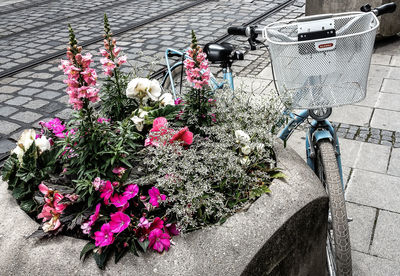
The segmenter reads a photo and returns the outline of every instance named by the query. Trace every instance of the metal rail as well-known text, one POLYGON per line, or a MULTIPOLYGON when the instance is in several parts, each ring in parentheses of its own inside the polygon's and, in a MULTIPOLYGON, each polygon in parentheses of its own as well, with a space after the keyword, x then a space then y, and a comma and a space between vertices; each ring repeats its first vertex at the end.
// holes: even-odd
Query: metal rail
MULTIPOLYGON (((132 30, 153 22, 193 7, 213 0, 197 0, 197 1, 187 4, 170 11, 166 12, 154 17, 132 24, 125 27, 121 28, 113 33, 113 35, 118 35, 132 30)), ((42 63, 53 59, 65 55, 65 50, 61 50, 54 53, 31 61, 27 63, 18 65, 2 72, 0 72, 0 79, 13 75, 19 72, 29 68, 33 67, 42 63)), ((84 47, 103 41, 103 36, 99 36, 81 43, 79 44, 84 47)))

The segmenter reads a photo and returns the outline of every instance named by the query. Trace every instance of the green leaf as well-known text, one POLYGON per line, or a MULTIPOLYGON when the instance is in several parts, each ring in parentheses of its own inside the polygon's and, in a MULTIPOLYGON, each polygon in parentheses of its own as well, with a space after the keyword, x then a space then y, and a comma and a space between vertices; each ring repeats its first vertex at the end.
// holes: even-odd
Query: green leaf
POLYGON ((122 249, 116 251, 115 254, 115 264, 117 264, 122 257, 129 251, 129 247, 125 247, 121 248, 122 249))
POLYGON ((88 242, 83 248, 80 254, 80 259, 84 261, 86 259, 87 255, 91 253, 94 249, 96 246, 92 242, 88 242))
POLYGON ((109 252, 106 248, 104 251, 99 254, 100 253, 94 253, 93 256, 99 269, 104 270, 105 268, 105 267, 108 257, 109 252))
POLYGON ((21 201, 20 206, 21 209, 27 213, 29 213, 33 211, 35 210, 33 209, 35 209, 37 205, 35 201, 31 199, 29 199, 27 200, 21 201))
POLYGON ((137 242, 142 250, 144 251, 142 252, 146 252, 149 244, 149 240, 144 240, 146 241, 141 242, 137 240, 137 242))
POLYGON ((17 156, 15 153, 11 155, 4 164, 2 170, 2 177, 4 181, 8 181, 13 174, 15 174, 18 167, 18 161, 17 156))
POLYGON ((130 247, 129 248, 132 253, 136 256, 139 256, 136 246, 135 242, 132 242, 130 247))
POLYGON ((14 198, 18 200, 22 200, 23 198, 31 193, 30 189, 27 189, 24 185, 20 185, 13 190, 12 194, 14 198))
POLYGON ((284 173, 280 172, 275 172, 271 174, 271 178, 285 178, 287 177, 284 173))

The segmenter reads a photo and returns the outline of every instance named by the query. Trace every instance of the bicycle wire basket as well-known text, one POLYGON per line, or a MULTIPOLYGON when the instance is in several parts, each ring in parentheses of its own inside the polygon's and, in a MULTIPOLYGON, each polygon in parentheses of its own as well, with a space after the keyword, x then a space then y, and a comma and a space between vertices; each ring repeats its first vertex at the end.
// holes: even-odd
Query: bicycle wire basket
POLYGON ((282 101, 290 104, 292 108, 317 108, 337 106, 359 102, 365 98, 369 70, 375 37, 379 22, 377 18, 372 12, 366 13, 354 12, 311 16, 295 20, 277 22, 270 24, 263 29, 263 36, 268 42, 272 65, 274 70, 275 83, 282 101))

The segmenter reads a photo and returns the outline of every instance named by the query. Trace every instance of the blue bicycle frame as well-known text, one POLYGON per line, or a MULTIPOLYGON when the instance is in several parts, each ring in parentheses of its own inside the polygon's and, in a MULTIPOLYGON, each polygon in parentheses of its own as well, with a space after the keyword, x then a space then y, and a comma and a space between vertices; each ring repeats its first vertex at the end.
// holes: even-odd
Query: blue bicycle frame
MULTIPOLYGON (((316 172, 315 163, 316 154, 314 145, 321 140, 328 140, 334 145, 336 153, 336 157, 339 169, 340 177, 343 190, 344 190, 344 185, 342 169, 341 160, 340 150, 338 138, 332 125, 327 119, 321 121, 313 120, 307 133, 306 138, 306 149, 307 163, 314 172, 316 172)), ((289 115, 291 119, 279 135, 279 138, 283 140, 283 141, 287 141, 294 130, 308 118, 309 114, 309 110, 303 110, 297 116, 288 110, 284 110, 284 114, 289 115)))
MULTIPOLYGON (((184 66, 182 61, 186 58, 188 58, 184 52, 180 51, 171 48, 167 48, 165 52, 165 57, 167 68, 168 73, 164 77, 162 81, 163 85, 168 77, 170 80, 172 93, 175 100, 177 98, 176 91, 172 74, 172 71, 176 68, 180 66, 184 66), (183 60, 179 61, 175 63, 171 66, 169 60, 170 55, 175 56, 180 56, 183 60)), ((223 88, 226 83, 228 83, 233 92, 234 90, 234 85, 232 72, 230 68, 223 68, 223 82, 218 82, 215 77, 211 74, 209 85, 213 91, 223 88)))

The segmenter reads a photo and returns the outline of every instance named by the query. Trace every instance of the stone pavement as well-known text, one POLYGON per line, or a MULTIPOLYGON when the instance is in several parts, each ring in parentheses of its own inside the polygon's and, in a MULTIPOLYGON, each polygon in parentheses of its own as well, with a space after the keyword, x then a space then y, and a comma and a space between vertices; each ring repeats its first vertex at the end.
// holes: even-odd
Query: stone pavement
MULTIPOLYGON (((347 209, 349 217, 353 218, 353 222, 349 222, 352 247, 354 275, 400 275, 400 269, 400 130, 400 36, 386 41, 377 42, 370 69, 367 96, 362 102, 352 105, 334 108, 330 120, 334 122, 339 135, 346 188, 347 209)), ((243 77, 236 79, 237 85, 244 85, 258 91, 268 92, 273 89, 271 84, 272 76, 269 66, 253 78, 243 77)), ((305 159, 305 128, 297 130, 289 140, 288 145, 292 147, 305 159)))
MULTIPOLYGON (((400 227, 400 166, 400 74, 400 38, 378 43, 373 58, 370 72, 367 96, 364 101, 350 106, 335 108, 330 119, 335 122, 340 139, 346 184, 346 193, 348 213, 354 220, 350 225, 353 253, 354 275, 398 275, 400 270, 400 227)), ((134 65, 142 69, 149 70, 150 56, 160 55, 166 47, 175 46, 179 48, 186 46, 190 38, 189 31, 195 29, 202 44, 224 34, 227 26, 232 24, 239 25, 275 6, 278 1, 219 0, 184 11, 178 16, 171 16, 118 36, 117 40, 134 65)), ((64 18, 70 16, 71 23, 76 23, 77 33, 82 36, 92 37, 99 34, 102 10, 100 4, 112 1, 101 1, 84 11, 76 10, 71 6, 64 17, 60 16, 63 8, 55 1, 26 0, 6 7, 1 13, 3 20, 8 20, 13 27, 0 30, 0 40, 11 47, 0 49, 0 71, 29 61, 61 48, 67 43, 64 18), (30 6, 42 15, 24 23, 24 12, 23 5, 30 6), (39 9, 37 5, 49 5, 47 9, 39 9), (31 37, 38 38, 33 43, 31 37)), ((56 116, 67 119, 71 111, 68 107, 61 73, 56 67, 58 63, 58 58, 25 70, 13 76, 0 79, 0 160, 13 146, 22 129, 37 125, 38 121, 56 116)), ((234 70, 239 77, 235 80, 237 87, 242 83, 253 90, 269 91, 273 88, 268 56, 264 49, 246 53, 245 60, 234 64, 234 70)), ((151 11, 155 14, 160 12, 151 1, 136 1, 125 7, 127 11, 123 12, 124 5, 109 6, 111 24, 117 28, 130 20, 139 20, 144 16, 141 11, 151 11), (139 7, 134 14, 135 6, 146 2, 148 10, 139 7)), ((260 25, 287 18, 296 18, 304 13, 304 1, 297 2, 273 15, 260 25)), ((297 130, 288 143, 304 158, 304 130, 297 130)), ((246 43, 244 38, 235 38, 232 43, 242 48, 246 43)), ((85 48, 93 52, 101 46, 101 42, 85 48)), ((167 9, 168 1, 160 0, 156 3, 167 9)), ((163 61, 156 61, 155 69, 160 68, 163 61)), ((186 1, 174 0, 177 5, 186 1)), ((9 23, 3 22, 2 29, 9 23)))

